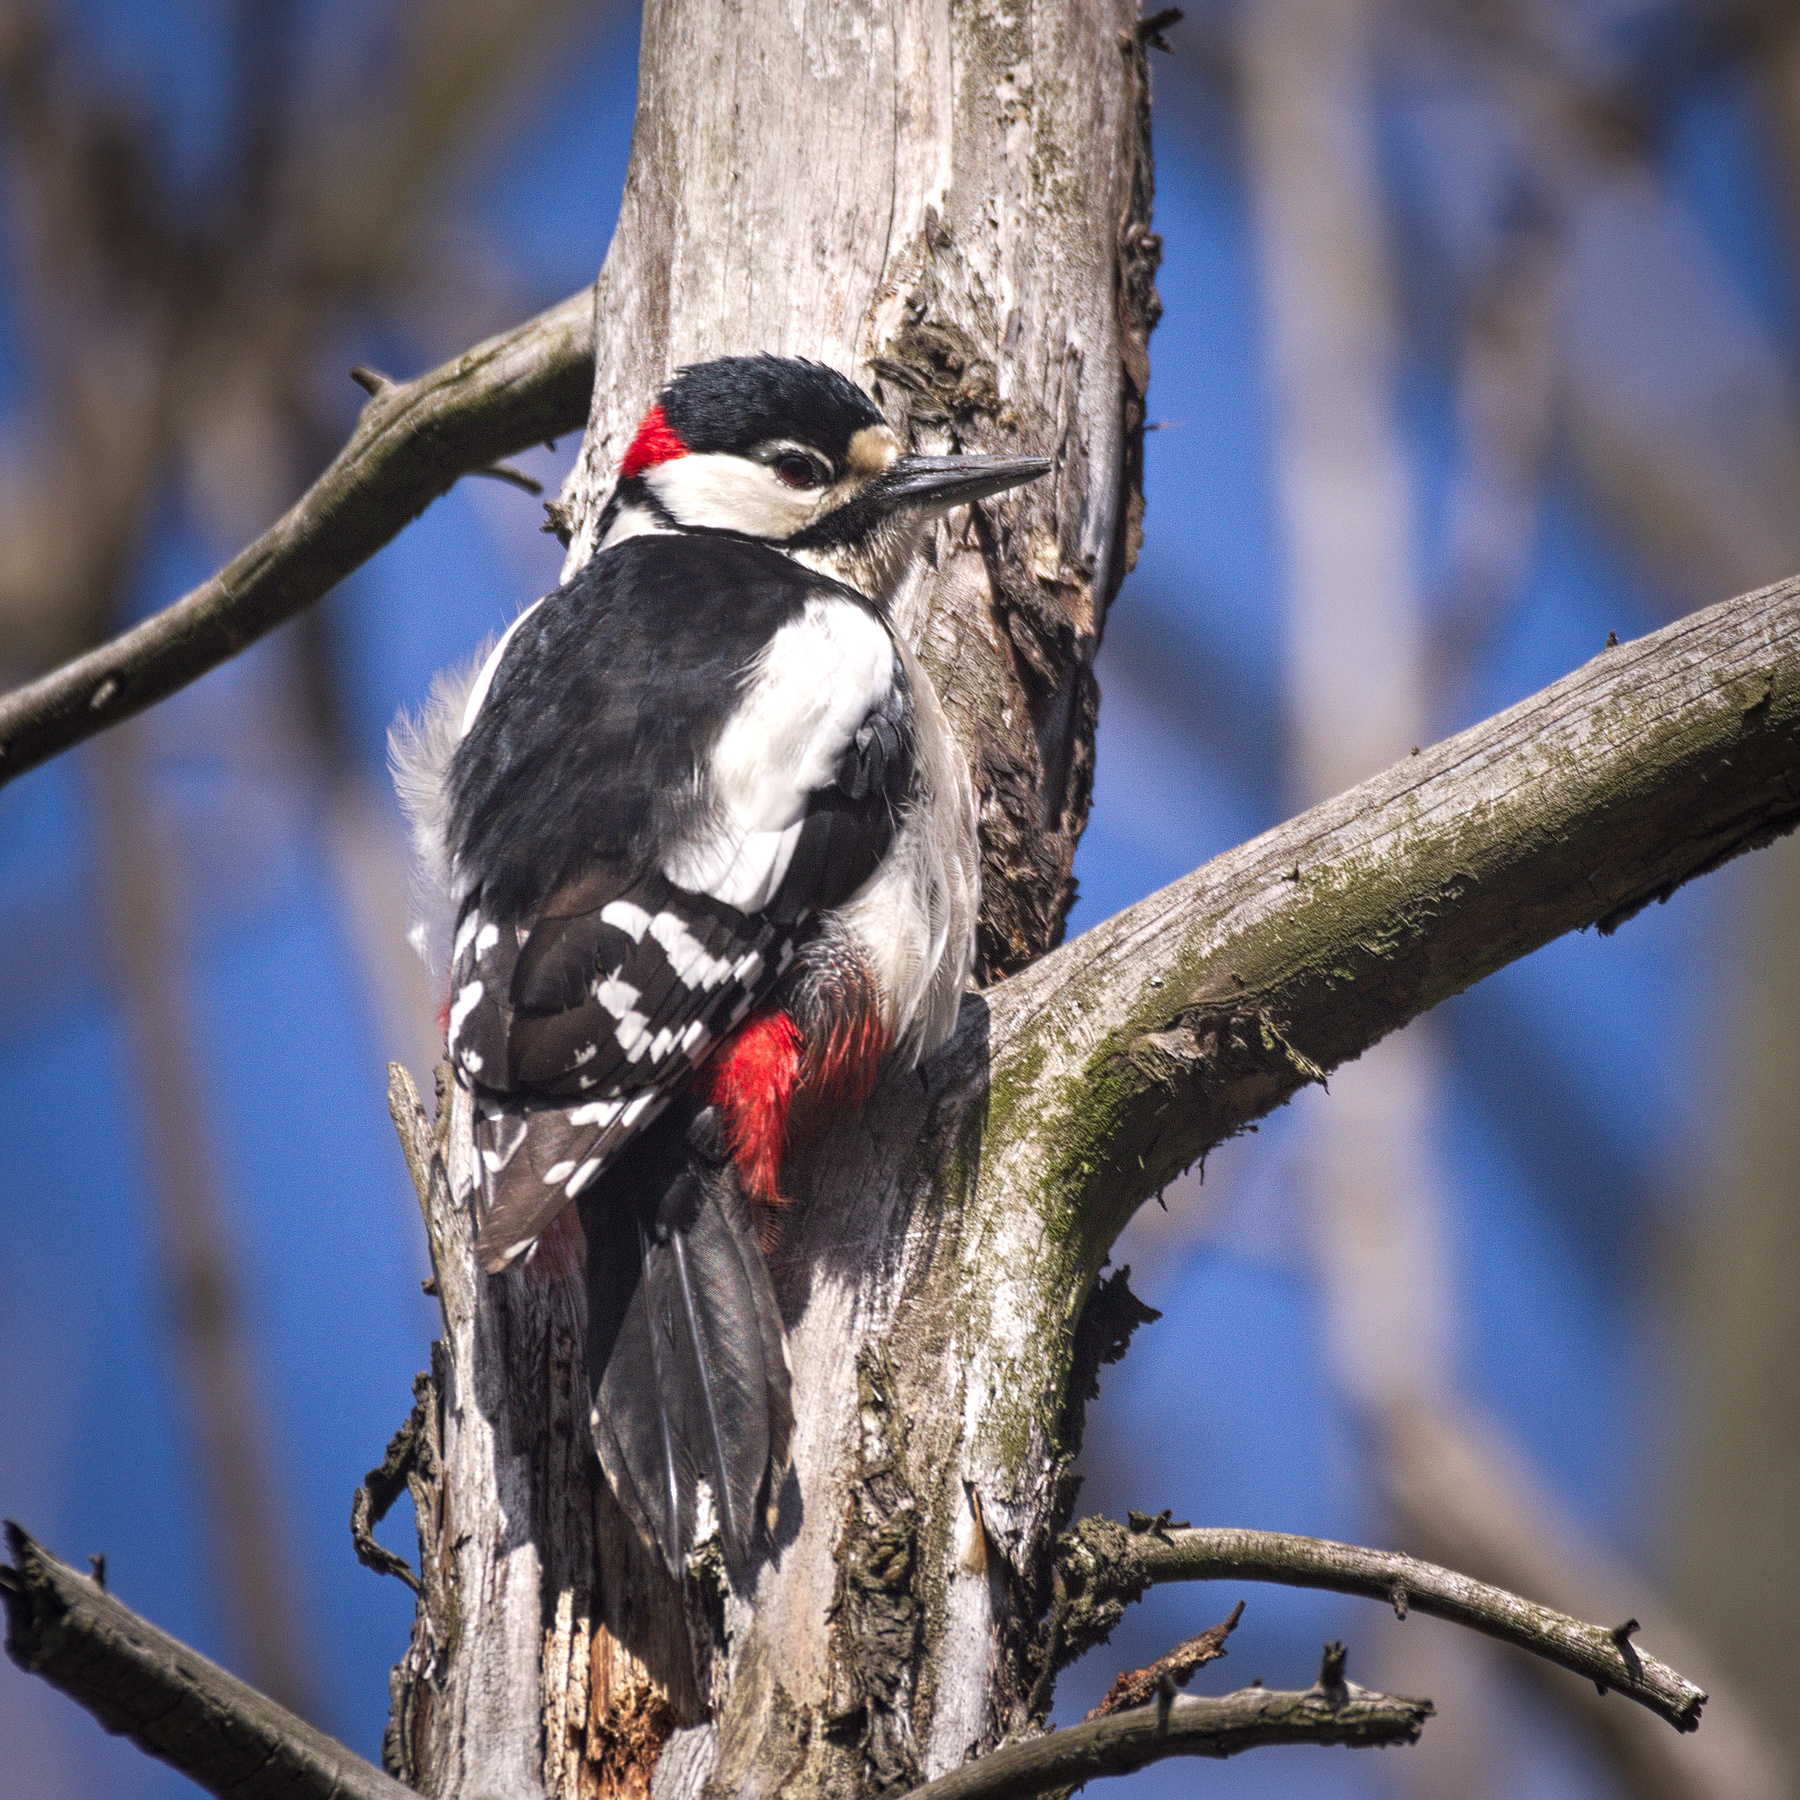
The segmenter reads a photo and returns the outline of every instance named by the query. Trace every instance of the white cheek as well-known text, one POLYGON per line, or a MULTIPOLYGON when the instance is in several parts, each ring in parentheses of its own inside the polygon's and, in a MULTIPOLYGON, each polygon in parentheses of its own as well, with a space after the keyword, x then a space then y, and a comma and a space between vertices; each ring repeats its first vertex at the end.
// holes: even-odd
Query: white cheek
POLYGON ((784 538, 805 527, 816 515, 823 497, 818 491, 788 489, 768 467, 743 458, 711 453, 690 453, 646 469, 644 479, 667 510, 680 524, 738 531, 757 537, 784 538))
POLYGON ((640 506, 625 506, 620 509, 599 548, 606 549, 636 536, 645 535, 667 534, 669 528, 660 522, 648 508, 640 506))

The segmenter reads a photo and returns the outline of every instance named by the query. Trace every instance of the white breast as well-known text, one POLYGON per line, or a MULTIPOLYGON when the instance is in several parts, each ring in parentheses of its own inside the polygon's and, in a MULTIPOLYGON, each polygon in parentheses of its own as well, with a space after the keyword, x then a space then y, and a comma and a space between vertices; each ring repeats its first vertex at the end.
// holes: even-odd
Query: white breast
POLYGON ((902 644, 900 650, 914 705, 916 790, 889 853, 873 878, 836 915, 880 980, 896 1044, 916 1061, 948 1038, 973 970, 980 891, 980 868, 976 813, 966 763, 951 734, 930 678, 902 644))

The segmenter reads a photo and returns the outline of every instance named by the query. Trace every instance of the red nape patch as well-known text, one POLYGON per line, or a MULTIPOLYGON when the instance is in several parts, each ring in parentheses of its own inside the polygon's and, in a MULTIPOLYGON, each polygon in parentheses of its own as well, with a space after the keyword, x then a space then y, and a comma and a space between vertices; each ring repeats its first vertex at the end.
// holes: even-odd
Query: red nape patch
POLYGON ((436 1020, 439 1037, 447 1040, 449 1021, 452 1003, 450 996, 446 995, 437 1011, 436 1020))
POLYGON ((780 1169, 787 1138, 788 1115, 799 1076, 801 1038, 788 1014, 776 1011, 754 1016, 725 1044, 710 1064, 708 1097, 724 1116, 725 1133, 746 1199, 764 1205, 786 1204, 779 1190, 780 1169))
POLYGON ((687 446, 668 423, 659 403, 642 420, 621 464, 620 475, 623 480, 634 477, 646 468, 687 454, 687 446))

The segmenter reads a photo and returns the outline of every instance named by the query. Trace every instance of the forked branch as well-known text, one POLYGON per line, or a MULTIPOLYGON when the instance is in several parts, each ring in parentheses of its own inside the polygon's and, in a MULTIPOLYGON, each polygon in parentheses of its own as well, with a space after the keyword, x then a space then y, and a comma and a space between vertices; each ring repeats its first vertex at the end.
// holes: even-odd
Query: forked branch
POLYGON ((1220 1697, 1163 1696, 1156 1702, 1003 1747, 914 1790, 908 1800, 1016 1800, 1066 1789, 1096 1778, 1126 1774, 1170 1756, 1196 1756, 1222 1759, 1264 1746, 1301 1744, 1374 1748, 1415 1742, 1434 1709, 1430 1700, 1376 1694, 1343 1680, 1343 1646, 1327 1645, 1318 1683, 1304 1691, 1275 1691, 1254 1686, 1220 1697))
POLYGON ((0 1592, 8 1615, 7 1652, 20 1667, 42 1676, 92 1713, 104 1727, 182 1772, 208 1792, 235 1800, 413 1800, 412 1792, 355 1753, 140 1617, 89 1578, 57 1560, 13 1523, 5 1526, 13 1564, 0 1566, 0 1592))
POLYGON ((1102 1517, 1082 1520, 1061 1542, 1058 1566, 1065 1594, 1060 1640, 1074 1653, 1106 1638, 1126 1607, 1152 1585, 1173 1581, 1252 1580, 1352 1594, 1390 1603, 1402 1619, 1411 1610, 1436 1616, 1509 1643, 1635 1700, 1684 1733, 1697 1729, 1706 1692, 1634 1644, 1635 1619, 1610 1628, 1585 1622, 1462 1574, 1406 1555, 1276 1532, 1176 1526, 1155 1519, 1134 1530, 1102 1517))

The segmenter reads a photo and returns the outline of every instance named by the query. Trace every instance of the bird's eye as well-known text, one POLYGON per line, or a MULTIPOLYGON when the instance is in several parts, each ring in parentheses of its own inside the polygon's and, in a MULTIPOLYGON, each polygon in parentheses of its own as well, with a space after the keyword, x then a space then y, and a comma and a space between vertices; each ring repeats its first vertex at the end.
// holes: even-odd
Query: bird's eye
POLYGON ((772 466, 775 472, 784 485, 797 489, 811 488, 819 483, 819 472, 810 458, 798 452, 788 452, 776 458, 772 466))

